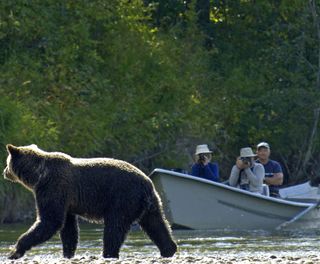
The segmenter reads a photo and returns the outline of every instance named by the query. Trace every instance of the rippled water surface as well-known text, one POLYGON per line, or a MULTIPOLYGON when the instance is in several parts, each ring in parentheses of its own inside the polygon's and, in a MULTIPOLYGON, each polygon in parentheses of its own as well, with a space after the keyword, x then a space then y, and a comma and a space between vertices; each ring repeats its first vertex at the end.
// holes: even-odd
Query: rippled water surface
MULTIPOLYGON (((175 230, 173 234, 179 246, 179 252, 171 259, 164 259, 160 258, 159 251, 144 233, 140 231, 131 231, 128 236, 121 250, 119 262, 136 263, 141 263, 145 262, 152 263, 167 263, 171 262, 182 263, 211 263, 219 260, 221 264, 226 261, 237 263, 242 259, 244 263, 253 262, 258 262, 264 260, 268 263, 280 262, 285 259, 287 263, 293 263, 302 258, 307 258, 311 259, 309 263, 317 263, 320 246, 320 231, 316 230, 298 231, 268 232, 264 231, 238 232, 225 230, 215 231, 189 231, 175 230)), ((102 247, 102 225, 97 225, 81 224, 80 240, 75 258, 71 260, 65 260, 61 258, 61 243, 58 236, 43 244, 34 248, 27 253, 20 263, 40 263, 44 262, 57 263, 80 263, 85 262, 108 263, 101 257, 102 247)), ((2 225, 0 228, 0 263, 12 263, 5 258, 18 237, 29 228, 25 225, 2 225)))

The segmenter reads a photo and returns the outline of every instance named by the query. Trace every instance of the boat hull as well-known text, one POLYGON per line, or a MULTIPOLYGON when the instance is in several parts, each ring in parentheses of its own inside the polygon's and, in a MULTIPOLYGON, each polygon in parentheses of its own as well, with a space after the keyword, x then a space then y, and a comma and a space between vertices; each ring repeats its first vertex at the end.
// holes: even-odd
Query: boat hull
MULTIPOLYGON (((252 193, 219 183, 209 181, 188 175, 160 169, 156 169, 150 176, 162 200, 166 216, 171 224, 175 226, 193 229, 226 229, 253 230, 262 229, 267 230, 274 229, 283 223, 291 219, 298 214, 313 204, 307 203, 300 203, 283 200, 252 193)), ((314 222, 318 217, 318 209, 316 209, 317 214, 309 213, 298 223, 305 222, 314 222)))

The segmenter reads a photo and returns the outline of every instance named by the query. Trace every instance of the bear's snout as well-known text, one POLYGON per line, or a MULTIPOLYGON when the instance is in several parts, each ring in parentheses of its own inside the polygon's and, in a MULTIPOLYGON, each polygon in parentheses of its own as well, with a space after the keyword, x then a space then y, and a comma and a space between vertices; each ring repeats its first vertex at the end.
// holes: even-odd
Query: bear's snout
POLYGON ((9 167, 6 167, 3 172, 4 177, 7 181, 8 180, 15 182, 17 181, 17 178, 12 174, 10 172, 8 168, 9 167))

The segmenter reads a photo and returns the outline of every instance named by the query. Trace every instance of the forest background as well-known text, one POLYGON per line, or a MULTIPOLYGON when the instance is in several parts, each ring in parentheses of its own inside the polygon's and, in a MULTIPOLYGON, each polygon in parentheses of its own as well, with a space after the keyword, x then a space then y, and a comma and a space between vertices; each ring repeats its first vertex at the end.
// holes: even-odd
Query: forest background
MULTIPOLYGON (((92 157, 101 156, 118 158, 131 162, 148 174, 156 167, 190 169, 196 144, 207 144, 214 152, 214 160, 219 162, 222 178, 226 179, 241 147, 249 146, 254 147, 260 141, 270 142, 272 149, 272 157, 280 162, 285 172, 287 185, 307 180, 311 173, 320 174, 319 112, 320 106, 320 2, 315 0, 184 0, 117 0, 34 0, 1 0, 0 8, 0 172, 4 168, 7 155, 5 145, 9 143, 17 145, 36 144, 46 151, 61 151, 77 157, 92 157)), ((0 178, 0 222, 11 222, 26 219, 33 211, 33 196, 21 187, 0 178)))

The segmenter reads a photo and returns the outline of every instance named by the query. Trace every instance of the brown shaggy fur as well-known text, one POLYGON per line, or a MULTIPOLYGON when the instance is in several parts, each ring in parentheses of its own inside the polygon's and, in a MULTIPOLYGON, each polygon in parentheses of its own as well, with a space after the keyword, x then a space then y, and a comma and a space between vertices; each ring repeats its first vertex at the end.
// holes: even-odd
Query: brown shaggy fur
POLYGON ((171 236, 171 230, 164 216, 160 199, 150 179, 141 171, 129 163, 119 160, 105 158, 77 159, 63 153, 55 152, 45 152, 34 145, 22 147, 16 147, 12 145, 7 145, 8 154, 7 165, 4 171, 4 177, 9 180, 20 183, 33 192, 36 201, 37 215, 37 220, 29 230, 19 238, 15 247, 9 258, 14 259, 22 257, 26 251, 32 247, 48 240, 58 231, 60 231, 64 257, 70 258, 74 256, 78 241, 78 215, 90 220, 104 220, 103 251, 103 257, 119 257, 119 251, 133 222, 137 221, 143 229, 158 247, 163 257, 172 257, 176 251, 177 247, 171 236))

